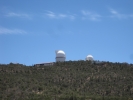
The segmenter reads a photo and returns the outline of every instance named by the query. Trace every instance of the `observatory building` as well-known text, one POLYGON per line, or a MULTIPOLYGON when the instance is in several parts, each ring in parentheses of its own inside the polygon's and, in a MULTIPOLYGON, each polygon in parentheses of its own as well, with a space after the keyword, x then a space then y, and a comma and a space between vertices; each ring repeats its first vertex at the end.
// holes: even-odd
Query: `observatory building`
POLYGON ((55 51, 56 55, 56 59, 55 57, 56 61, 57 62, 64 62, 66 60, 66 56, 64 51, 60 50, 57 50, 55 51))
POLYGON ((86 61, 93 61, 93 56, 91 55, 89 55, 86 57, 86 61))
MULTIPOLYGON (((57 62, 65 62, 66 60, 66 55, 64 51, 62 50, 56 50, 55 53, 56 53, 55 62, 51 62, 43 63, 36 64, 34 65, 38 67, 41 66, 52 66, 57 62)), ((87 55, 85 59, 87 61, 93 61, 94 60, 92 55, 87 55)))

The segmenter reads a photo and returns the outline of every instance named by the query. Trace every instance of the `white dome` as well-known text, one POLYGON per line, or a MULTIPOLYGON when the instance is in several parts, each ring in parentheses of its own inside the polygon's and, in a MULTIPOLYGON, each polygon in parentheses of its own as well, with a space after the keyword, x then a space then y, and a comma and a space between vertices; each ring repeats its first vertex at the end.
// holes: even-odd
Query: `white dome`
POLYGON ((57 50, 56 53, 56 57, 65 57, 65 52, 61 50, 57 50))
POLYGON ((55 51, 56 55, 56 62, 64 62, 66 58, 65 52, 61 50, 57 50, 55 51))
POLYGON ((86 58, 86 60, 88 60, 93 61, 93 56, 92 55, 88 55, 86 58))

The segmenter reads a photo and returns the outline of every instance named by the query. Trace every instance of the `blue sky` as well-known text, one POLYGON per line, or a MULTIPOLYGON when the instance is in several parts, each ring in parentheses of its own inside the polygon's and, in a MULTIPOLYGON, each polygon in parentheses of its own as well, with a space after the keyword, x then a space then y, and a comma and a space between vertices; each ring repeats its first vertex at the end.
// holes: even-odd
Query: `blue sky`
POLYGON ((12 62, 16 63, 20 63, 28 65, 31 65, 36 63, 49 62, 55 61, 55 50, 64 50, 66 54, 66 60, 84 60, 87 55, 89 54, 93 55, 94 59, 97 60, 115 62, 124 62, 133 63, 133 4, 133 0, 0 0, 0 63, 5 64, 12 62))

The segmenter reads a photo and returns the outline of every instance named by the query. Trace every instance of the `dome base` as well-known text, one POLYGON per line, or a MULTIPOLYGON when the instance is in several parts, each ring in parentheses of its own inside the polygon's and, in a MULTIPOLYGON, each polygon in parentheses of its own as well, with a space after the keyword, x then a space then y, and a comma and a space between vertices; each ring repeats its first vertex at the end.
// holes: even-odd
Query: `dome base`
POLYGON ((56 57, 56 62, 64 62, 66 58, 64 57, 56 57))

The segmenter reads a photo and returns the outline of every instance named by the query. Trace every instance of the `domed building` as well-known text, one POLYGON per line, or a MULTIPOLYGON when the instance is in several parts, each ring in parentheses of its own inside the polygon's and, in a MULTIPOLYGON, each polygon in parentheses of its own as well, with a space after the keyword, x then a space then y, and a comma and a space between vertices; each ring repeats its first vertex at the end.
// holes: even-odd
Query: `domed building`
POLYGON ((56 59, 55 57, 56 61, 57 62, 64 62, 66 60, 66 56, 64 51, 60 50, 57 50, 55 51, 56 55, 56 59))
POLYGON ((89 55, 86 57, 86 61, 93 61, 93 56, 91 55, 89 55))

